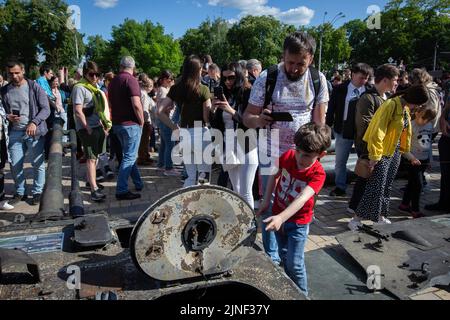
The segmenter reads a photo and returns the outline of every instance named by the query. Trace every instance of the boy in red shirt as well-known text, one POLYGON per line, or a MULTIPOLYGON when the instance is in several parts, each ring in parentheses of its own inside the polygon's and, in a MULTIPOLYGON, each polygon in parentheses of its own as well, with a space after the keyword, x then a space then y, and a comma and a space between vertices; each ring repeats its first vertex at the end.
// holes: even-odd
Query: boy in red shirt
POLYGON ((308 293, 306 270, 304 260, 304 249, 309 233, 309 225, 313 220, 314 198, 321 190, 325 182, 326 175, 319 159, 326 155, 326 151, 331 145, 331 129, 327 126, 322 126, 311 123, 301 127, 295 136, 294 141, 296 146, 296 150, 289 150, 280 157, 277 172, 270 177, 262 205, 258 212, 258 215, 267 210, 275 186, 275 198, 272 210, 274 215, 263 222, 267 224, 266 231, 275 231, 279 248, 279 253, 284 265, 286 272, 307 297, 308 293))

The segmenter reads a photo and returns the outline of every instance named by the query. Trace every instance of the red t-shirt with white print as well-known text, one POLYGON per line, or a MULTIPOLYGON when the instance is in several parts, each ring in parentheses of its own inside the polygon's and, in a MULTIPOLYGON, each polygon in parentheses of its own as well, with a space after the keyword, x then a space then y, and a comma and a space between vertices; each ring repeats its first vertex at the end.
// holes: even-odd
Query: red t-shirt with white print
MULTIPOLYGON (((325 184, 326 174, 320 162, 316 161, 309 169, 303 170, 298 169, 295 157, 295 150, 289 150, 280 157, 279 162, 279 168, 281 171, 281 175, 277 184, 275 192, 275 198, 273 208, 273 214, 278 215, 288 207, 300 194, 304 189, 307 186, 311 187, 317 196, 325 184)), ((314 197, 310 198, 301 209, 287 221, 299 224, 308 224, 312 222, 314 205, 314 197)))

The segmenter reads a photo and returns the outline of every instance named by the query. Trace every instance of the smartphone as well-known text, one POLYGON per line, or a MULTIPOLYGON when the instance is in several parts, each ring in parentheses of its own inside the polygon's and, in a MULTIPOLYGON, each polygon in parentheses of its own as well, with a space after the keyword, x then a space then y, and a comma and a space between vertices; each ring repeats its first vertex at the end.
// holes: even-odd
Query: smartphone
POLYGON ((223 94, 224 94, 223 91, 223 87, 219 86, 218 87, 214 87, 214 97, 217 99, 224 101, 223 94))
POLYGON ((12 114, 16 116, 20 117, 20 111, 18 110, 12 110, 12 114))
POLYGON ((293 122, 294 120, 292 116, 289 112, 273 112, 268 116, 272 117, 275 122, 293 122))

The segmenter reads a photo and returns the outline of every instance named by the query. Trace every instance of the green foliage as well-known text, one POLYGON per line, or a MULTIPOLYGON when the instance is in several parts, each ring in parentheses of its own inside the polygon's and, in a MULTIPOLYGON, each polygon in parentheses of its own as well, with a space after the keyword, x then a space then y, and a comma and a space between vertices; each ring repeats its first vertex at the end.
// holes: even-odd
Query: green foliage
POLYGON ((41 56, 45 57, 46 63, 56 69, 58 66, 76 64, 75 42, 74 37, 78 37, 80 57, 83 53, 84 49, 82 37, 78 32, 67 29, 66 22, 69 17, 66 13, 67 5, 63 0, 32 0, 28 1, 12 0, 6 0, 0 6, 0 58, 3 61, 13 58, 20 59, 26 66, 29 71, 32 66, 39 64, 38 57, 41 56))
POLYGON ((303 28, 301 30, 306 32, 313 36, 316 41, 317 45, 315 56, 315 64, 318 68, 320 55, 320 41, 322 38, 322 56, 321 71, 326 73, 338 68, 338 65, 349 60, 352 49, 347 38, 346 29, 342 28, 334 29, 330 23, 327 23, 319 27, 303 28))
POLYGON ((278 20, 271 16, 262 16, 258 17, 252 16, 247 16, 242 19, 230 29, 227 38, 231 48, 231 58, 234 60, 255 58, 261 61, 265 67, 278 63, 282 54, 284 40, 287 35, 295 31, 295 27, 284 24, 278 20))
MULTIPOLYGON (((350 61, 363 61, 375 66, 386 63, 390 57, 399 62, 401 60, 411 68, 418 66, 424 66, 430 70, 433 66, 433 61, 436 44, 438 44, 440 52, 450 51, 450 17, 443 15, 438 15, 438 12, 448 12, 448 0, 391 0, 381 13, 381 30, 369 30, 364 21, 356 20, 350 21, 344 25, 348 35, 350 44, 353 49, 350 61)), ((448 59, 442 58, 437 60, 442 68, 448 66, 448 59)))
POLYGON ((214 21, 208 19, 201 24, 197 29, 189 29, 185 34, 180 41, 180 45, 184 55, 187 56, 194 54, 202 57, 207 54, 211 55, 214 62, 221 66, 229 61, 231 52, 229 44, 227 40, 227 36, 230 26, 225 20, 219 18, 214 21))
POLYGON ((100 36, 88 37, 88 53, 87 58, 97 62, 102 70, 106 72, 112 70, 117 72, 119 68, 120 58, 126 55, 130 55, 134 57, 138 71, 147 73, 152 76, 158 76, 163 70, 168 69, 177 73, 182 65, 183 57, 178 41, 175 41, 171 35, 165 35, 163 26, 159 24, 154 25, 151 21, 145 21, 142 23, 132 20, 126 19, 122 25, 112 27, 112 41, 105 41, 100 36))

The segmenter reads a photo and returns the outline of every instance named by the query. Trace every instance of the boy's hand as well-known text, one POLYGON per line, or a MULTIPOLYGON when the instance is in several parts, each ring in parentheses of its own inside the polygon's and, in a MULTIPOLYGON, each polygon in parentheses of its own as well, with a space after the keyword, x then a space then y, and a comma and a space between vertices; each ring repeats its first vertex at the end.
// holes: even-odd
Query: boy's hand
POLYGON ((279 231, 284 222, 280 216, 273 216, 263 221, 263 222, 267 224, 266 229, 266 231, 279 231))
POLYGON ((421 164, 420 159, 419 161, 416 157, 415 159, 411 160, 411 164, 414 166, 420 166, 421 164))

